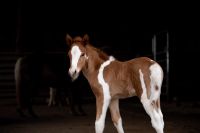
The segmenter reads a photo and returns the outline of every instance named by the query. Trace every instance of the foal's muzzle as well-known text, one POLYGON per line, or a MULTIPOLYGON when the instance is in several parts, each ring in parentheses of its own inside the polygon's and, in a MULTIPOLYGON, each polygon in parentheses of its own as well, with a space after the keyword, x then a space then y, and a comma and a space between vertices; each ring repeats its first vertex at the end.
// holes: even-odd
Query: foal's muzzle
POLYGON ((79 70, 78 72, 75 68, 73 71, 70 67, 69 72, 69 74, 72 79, 72 81, 76 80, 77 79, 79 75, 79 70))

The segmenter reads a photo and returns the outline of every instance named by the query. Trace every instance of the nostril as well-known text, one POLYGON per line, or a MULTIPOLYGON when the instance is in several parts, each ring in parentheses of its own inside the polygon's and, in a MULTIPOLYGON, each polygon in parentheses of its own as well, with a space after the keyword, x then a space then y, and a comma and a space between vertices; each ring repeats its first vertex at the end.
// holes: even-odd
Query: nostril
POLYGON ((77 70, 69 69, 68 74, 72 77, 77 74, 77 70))
POLYGON ((74 73, 75 74, 78 72, 75 70, 74 73))

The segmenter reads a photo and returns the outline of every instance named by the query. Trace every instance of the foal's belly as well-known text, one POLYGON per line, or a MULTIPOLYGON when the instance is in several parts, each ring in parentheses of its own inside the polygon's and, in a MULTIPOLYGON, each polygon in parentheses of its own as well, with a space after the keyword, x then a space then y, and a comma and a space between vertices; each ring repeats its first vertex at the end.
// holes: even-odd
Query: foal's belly
POLYGON ((111 89, 111 97, 114 98, 120 98, 121 99, 131 97, 136 96, 136 92, 134 88, 132 86, 131 88, 127 87, 128 88, 117 88, 119 89, 115 88, 116 89, 112 88, 111 89))

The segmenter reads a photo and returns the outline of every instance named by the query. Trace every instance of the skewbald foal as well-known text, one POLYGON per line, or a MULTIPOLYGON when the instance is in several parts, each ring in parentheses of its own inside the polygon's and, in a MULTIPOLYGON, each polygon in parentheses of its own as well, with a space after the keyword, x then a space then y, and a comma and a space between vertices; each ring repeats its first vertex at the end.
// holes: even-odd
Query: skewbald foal
POLYGON ((163 71, 159 64, 152 60, 146 57, 141 57, 130 60, 123 62, 117 60, 113 57, 106 54, 100 50, 94 47, 89 43, 89 38, 87 34, 82 37, 78 37, 72 38, 67 33, 66 38, 67 43, 71 48, 69 52, 70 64, 69 73, 73 80, 74 80, 78 77, 81 70, 87 79, 96 98, 96 114, 95 129, 96 133, 103 133, 104 128, 105 124, 106 112, 109 107, 112 119, 112 120, 118 132, 119 133, 124 133, 122 122, 119 109, 119 99, 128 97, 137 96, 140 100, 146 112, 150 117, 153 128, 155 129, 157 133, 163 133, 164 125, 163 116, 161 111, 160 102, 160 98, 161 88, 163 77, 163 71))

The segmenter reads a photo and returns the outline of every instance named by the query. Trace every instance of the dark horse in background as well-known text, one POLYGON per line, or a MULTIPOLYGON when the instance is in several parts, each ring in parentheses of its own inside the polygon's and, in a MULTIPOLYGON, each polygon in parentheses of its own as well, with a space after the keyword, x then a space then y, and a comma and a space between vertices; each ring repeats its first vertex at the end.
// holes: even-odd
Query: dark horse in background
POLYGON ((34 97, 38 96, 39 92, 46 90, 47 91, 49 95, 49 88, 53 88, 56 89, 57 100, 63 105, 67 105, 66 98, 67 96, 68 98, 70 109, 73 115, 85 115, 85 113, 83 109, 82 108, 82 88, 80 87, 83 87, 81 82, 72 82, 67 72, 66 71, 68 67, 69 69, 69 62, 66 57, 60 54, 31 54, 18 58, 15 65, 15 75, 16 93, 16 97, 18 108, 17 106, 17 111, 20 115, 21 116, 26 116, 23 111, 28 111, 31 116, 36 117, 37 117, 36 113, 33 110, 32 106, 34 102, 34 97))

